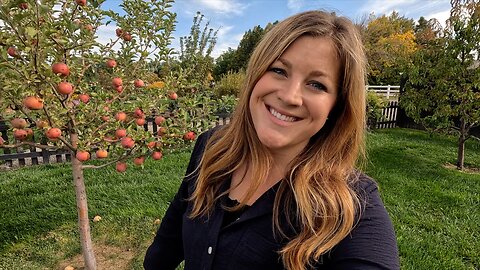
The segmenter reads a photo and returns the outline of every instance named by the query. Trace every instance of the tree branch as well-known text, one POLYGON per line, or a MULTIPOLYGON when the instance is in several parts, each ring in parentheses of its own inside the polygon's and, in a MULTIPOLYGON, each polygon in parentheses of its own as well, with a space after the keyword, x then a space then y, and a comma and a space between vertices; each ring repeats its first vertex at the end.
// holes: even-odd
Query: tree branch
POLYGON ((105 167, 106 167, 119 161, 125 160, 126 159, 132 155, 133 151, 133 149, 129 151, 124 155, 114 160, 104 164, 98 166, 94 165, 82 165, 82 168, 85 169, 99 169, 105 167))

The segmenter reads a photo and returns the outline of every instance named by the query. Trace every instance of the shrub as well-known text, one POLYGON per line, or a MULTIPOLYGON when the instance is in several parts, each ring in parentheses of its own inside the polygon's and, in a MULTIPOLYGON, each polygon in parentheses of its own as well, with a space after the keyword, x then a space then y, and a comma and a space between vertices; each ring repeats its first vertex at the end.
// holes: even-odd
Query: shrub
POLYGON ((377 121, 381 120, 383 116, 382 113, 382 109, 385 105, 386 102, 382 96, 380 96, 374 92, 368 91, 367 92, 367 109, 366 107, 367 115, 367 125, 370 129, 374 128, 377 121))
POLYGON ((221 97, 226 95, 230 95, 238 97, 239 92, 243 85, 243 84, 245 77, 245 72, 242 70, 238 72, 233 72, 229 71, 227 74, 223 75, 218 83, 214 88, 214 91, 217 97, 221 97))

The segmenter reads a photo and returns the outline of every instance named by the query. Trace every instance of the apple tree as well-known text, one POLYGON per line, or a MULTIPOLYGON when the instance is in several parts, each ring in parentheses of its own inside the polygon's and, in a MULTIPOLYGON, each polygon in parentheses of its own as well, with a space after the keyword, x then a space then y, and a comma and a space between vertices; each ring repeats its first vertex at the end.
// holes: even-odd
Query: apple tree
POLYGON ((120 14, 110 10, 102 10, 103 0, 3 0, 0 9, 0 109, 3 119, 9 123, 9 141, 0 141, 0 148, 14 148, 25 145, 43 149, 56 150, 62 149, 70 151, 72 172, 75 189, 81 245, 85 263, 87 269, 97 269, 91 241, 86 192, 83 175, 83 169, 115 166, 120 173, 127 169, 126 160, 133 159, 134 164, 141 165, 147 157, 160 160, 165 145, 195 138, 194 122, 206 115, 199 112, 191 113, 187 107, 181 106, 174 86, 175 78, 159 78, 147 68, 150 61, 162 62, 173 52, 168 48, 175 25, 176 14, 169 10, 173 0, 156 0, 146 1, 124 0, 120 5, 123 10, 120 14), (156 114, 155 122, 160 126, 156 135, 144 128, 146 117, 156 114), (99 43, 100 32, 107 31, 115 37, 107 42, 99 43), (84 163, 91 158, 106 160, 98 165, 84 163))

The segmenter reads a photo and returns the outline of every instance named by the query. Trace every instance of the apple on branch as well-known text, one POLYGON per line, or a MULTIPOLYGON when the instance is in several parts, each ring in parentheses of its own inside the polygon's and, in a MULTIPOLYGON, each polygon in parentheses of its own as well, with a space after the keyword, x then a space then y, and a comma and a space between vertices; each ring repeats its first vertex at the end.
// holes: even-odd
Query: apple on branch
POLYGON ((58 93, 59 93, 63 95, 68 95, 72 93, 73 91, 73 85, 68 82, 61 82, 57 85, 57 89, 58 93))
POLYGON ((26 128, 28 125, 27 121, 25 119, 21 118, 15 118, 11 120, 10 123, 13 128, 22 129, 26 128))
POLYGON ((77 151, 76 156, 77 159, 82 162, 87 161, 89 158, 90 160, 90 153, 86 151, 80 150, 81 151, 77 151))
POLYGON ((13 133, 13 134, 15 138, 16 139, 20 141, 24 141, 27 138, 28 134, 26 130, 22 129, 15 129, 13 133))
POLYGON ((41 110, 43 107, 43 101, 41 98, 34 96, 27 96, 23 101, 24 106, 29 109, 32 110, 41 110))
POLYGON ((115 68, 117 66, 117 62, 115 60, 111 59, 109 59, 108 61, 107 59, 106 66, 109 68, 115 68))
POLYGON ((51 128, 47 130, 45 134, 47 138, 53 141, 57 140, 61 135, 61 130, 58 128, 51 128))
POLYGON ((60 62, 52 65, 52 69, 53 73, 62 75, 63 76, 69 76, 70 72, 69 67, 64 63, 60 62))
POLYGON ((96 152, 96 157, 99 159, 107 158, 108 156, 108 152, 106 150, 102 149, 98 149, 96 152))

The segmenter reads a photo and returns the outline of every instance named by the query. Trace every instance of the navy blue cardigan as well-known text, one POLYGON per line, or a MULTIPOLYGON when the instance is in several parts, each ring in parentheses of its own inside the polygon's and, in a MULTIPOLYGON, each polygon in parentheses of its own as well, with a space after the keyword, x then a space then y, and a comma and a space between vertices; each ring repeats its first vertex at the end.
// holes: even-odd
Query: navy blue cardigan
MULTIPOLYGON (((222 224, 224 211, 220 204, 225 204, 225 196, 216 204, 215 209, 209 219, 205 217, 191 219, 187 217, 192 208, 192 204, 186 200, 193 192, 196 174, 185 178, 169 207, 163 219, 154 241, 148 249, 145 257, 144 264, 145 269, 173 270, 185 259, 185 270, 214 269, 243 269, 247 270, 284 269, 278 251, 286 243, 286 239, 279 239, 272 229, 272 216, 274 199, 279 184, 273 187, 265 193, 234 222, 222 228, 222 224)), ((372 269, 399 269, 399 259, 395 235, 392 224, 379 196, 375 182, 367 176, 362 175, 359 184, 359 192, 364 195, 365 201, 364 210, 357 224, 350 234, 346 237, 317 263, 315 269, 360 269, 365 270, 372 269)), ((207 141, 213 131, 211 130, 199 136, 194 148, 187 170, 187 175, 194 171, 198 164, 204 151, 207 141)), ((230 181, 226 181, 221 189, 225 190, 230 186, 230 181)))

